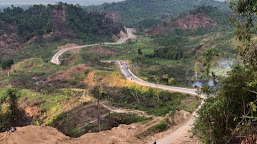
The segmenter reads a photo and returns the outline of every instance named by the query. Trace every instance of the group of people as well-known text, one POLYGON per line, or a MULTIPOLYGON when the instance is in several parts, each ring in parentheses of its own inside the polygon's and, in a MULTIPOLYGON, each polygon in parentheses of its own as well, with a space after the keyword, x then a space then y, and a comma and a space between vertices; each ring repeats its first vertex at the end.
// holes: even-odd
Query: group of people
POLYGON ((10 127, 12 128, 7 128, 6 131, 8 134, 12 132, 15 132, 16 130, 16 128, 14 127, 10 127))

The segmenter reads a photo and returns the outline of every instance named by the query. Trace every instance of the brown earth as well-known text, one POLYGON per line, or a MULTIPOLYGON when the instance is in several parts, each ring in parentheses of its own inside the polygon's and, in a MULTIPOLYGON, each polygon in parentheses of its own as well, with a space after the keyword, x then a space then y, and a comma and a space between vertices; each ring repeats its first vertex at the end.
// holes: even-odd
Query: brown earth
POLYGON ((4 30, 0 30, 0 56, 7 56, 14 57, 15 55, 14 53, 17 51, 21 44, 21 41, 20 43, 19 38, 16 33, 17 29, 17 27, 13 26, 2 21, 0 21, 0 24, 4 30))
POLYGON ((62 49, 66 48, 80 46, 78 44, 72 43, 67 43, 67 44, 60 46, 58 46, 59 51, 61 49, 62 49))
POLYGON ((73 67, 67 70, 63 70, 56 73, 48 77, 47 82, 51 83, 52 82, 62 81, 66 81, 72 78, 77 74, 79 73, 81 74, 86 72, 86 69, 87 71, 89 67, 83 64, 79 64, 79 65, 73 67))
POLYGON ((176 29, 191 29, 189 30, 200 28, 211 28, 216 26, 217 24, 211 17, 204 13, 200 13, 196 14, 189 14, 183 17, 171 20, 167 25, 159 25, 151 28, 146 35, 156 35, 160 33, 162 33, 168 31, 172 31, 176 29))
POLYGON ((115 56, 119 53, 117 51, 106 49, 108 48, 103 48, 102 46, 96 45, 98 46, 94 46, 86 50, 86 52, 87 54, 92 53, 99 55, 110 56, 115 56))
POLYGON ((66 21, 66 7, 63 5, 61 10, 54 10, 52 14, 53 28, 53 34, 57 37, 62 39, 64 38, 68 38, 75 37, 75 34, 72 33, 66 25, 65 23, 66 21))
MULTIPOLYGON (((109 144, 129 144, 133 143, 140 144, 153 141, 152 136, 148 136, 144 138, 139 139, 138 136, 149 128, 161 121, 156 119, 145 124, 140 124, 140 123, 128 125, 120 125, 110 130, 104 131, 97 133, 88 133, 78 138, 71 138, 66 136, 54 128, 48 127, 29 126, 23 127, 17 127, 17 131, 9 134, 5 133, 0 133, 0 144, 13 144, 17 143, 22 144, 50 144, 48 143, 55 144, 104 144, 102 143, 109 144)), ((175 113, 175 118, 178 124, 183 123, 188 117, 188 113, 180 111, 175 113)), ((157 135, 163 135, 161 132, 157 135)))
POLYGON ((111 130, 105 131, 98 133, 92 133, 84 135, 79 138, 75 138, 73 139, 66 136, 55 129, 50 127, 46 127, 30 126, 18 128, 16 132, 10 134, 4 133, 0 133, 0 144, 104 144, 102 143, 109 144, 125 144, 138 143, 142 143, 142 141, 136 138, 131 138, 130 136, 134 134, 133 131, 133 126, 122 125, 120 126, 111 130))

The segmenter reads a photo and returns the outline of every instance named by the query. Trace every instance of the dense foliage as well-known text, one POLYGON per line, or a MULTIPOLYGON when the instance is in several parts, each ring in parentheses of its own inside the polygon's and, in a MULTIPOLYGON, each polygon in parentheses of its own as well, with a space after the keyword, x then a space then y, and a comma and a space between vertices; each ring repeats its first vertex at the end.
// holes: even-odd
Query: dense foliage
POLYGON ((23 41, 27 41, 36 36, 42 37, 44 35, 54 32, 55 36, 59 38, 76 38, 81 39, 85 41, 102 41, 111 40, 112 36, 116 34, 121 30, 121 25, 113 23, 113 21, 107 18, 103 15, 98 13, 89 13, 84 10, 79 6, 65 4, 60 2, 58 5, 49 5, 45 6, 41 5, 34 5, 25 10, 21 8, 17 7, 10 7, 3 10, 2 13, 0 10, 0 31, 7 33, 12 33, 7 31, 6 27, 7 23, 13 26, 12 32, 17 33, 23 41))
POLYGON ((238 46, 239 55, 240 55, 245 63, 245 64, 253 66, 256 70, 257 63, 256 59, 257 55, 256 46, 255 48, 255 43, 252 39, 256 34, 256 29, 257 1, 251 0, 240 0, 236 1, 231 1, 230 7, 232 11, 231 19, 235 24, 238 28, 236 32, 238 37, 236 38, 241 41, 241 45, 238 46))
POLYGON ((21 113, 19 112, 18 105, 18 99, 20 95, 18 90, 14 89, 5 89, 7 90, 3 92, 5 93, 0 93, 0 132, 6 129, 6 128, 10 128, 12 126, 16 126, 20 123, 17 121, 21 120, 21 113))
POLYGON ((160 34, 156 36, 154 41, 159 47, 154 50, 154 54, 149 56, 173 60, 192 60, 192 58, 199 57, 199 52, 205 51, 205 49, 210 48, 210 45, 215 44, 216 50, 215 48, 216 53, 223 57, 228 55, 228 57, 233 56, 230 54, 236 54, 235 48, 234 48, 232 44, 227 42, 236 36, 232 33, 228 32, 220 32, 224 34, 223 35, 212 40, 213 42, 208 43, 198 42, 203 40, 201 36, 204 34, 208 34, 208 33, 212 34, 212 29, 202 29, 200 28, 196 30, 177 30, 173 32, 165 34, 160 34), (192 36, 196 38, 192 39, 192 36))
POLYGON ((4 60, 0 60, 0 66, 2 70, 10 69, 11 67, 14 63, 15 62, 11 59, 2 59, 4 60))
MULTIPOLYGON (((41 35, 49 33, 52 29, 52 21, 51 17, 53 6, 50 6, 50 5, 46 7, 42 5, 35 5, 28 8, 30 9, 25 10, 21 8, 17 7, 9 7, 3 10, 4 11, 0 13, 0 19, 2 22, 17 26, 17 33, 22 36, 20 37, 26 38, 23 40, 28 40, 32 37, 36 35, 41 35)), ((4 29, 1 30, 5 31, 4 29)))
POLYGON ((155 19, 166 20, 172 16, 175 17, 189 10, 194 8, 195 6, 208 5, 212 5, 217 7, 225 11, 229 10, 228 9, 227 4, 213 0, 180 0, 179 1, 173 0, 125 0, 127 1, 117 3, 107 4, 108 3, 98 6, 92 6, 86 9, 88 9, 88 10, 104 12, 109 12, 111 11, 120 13, 122 17, 122 20, 121 20, 123 24, 129 26, 133 26, 134 24, 146 19, 155 19))
POLYGON ((246 135, 257 133, 256 124, 254 123, 256 115, 256 110, 252 109, 253 104, 250 103, 256 101, 256 93, 255 91, 257 87, 255 79, 256 79, 256 72, 252 71, 252 69, 246 68, 239 66, 235 66, 228 76, 224 81, 218 94, 216 97, 212 97, 206 100, 205 103, 198 113, 199 116, 195 122, 193 132, 202 142, 207 143, 240 143, 240 140, 244 139, 246 135))
POLYGON ((231 8, 233 11, 231 18, 238 28, 236 32, 238 39, 241 43, 238 47, 238 51, 241 57, 242 62, 240 64, 236 64, 233 69, 224 80, 216 97, 208 98, 203 106, 198 113, 199 116, 196 120, 193 130, 193 134, 198 137, 201 142, 206 143, 256 143, 257 139, 256 135, 257 131, 257 127, 256 122, 257 118, 256 107, 257 109, 256 102, 257 102, 256 95, 257 84, 256 79, 256 49, 252 37, 256 36, 254 20, 256 16, 256 1, 248 0, 238 0, 236 2, 231 0, 231 8))
MULTIPOLYGON (((164 32, 154 37, 155 38, 154 42, 158 45, 162 47, 160 48, 155 49, 154 54, 153 56, 156 57, 174 60, 178 60, 191 58, 196 55, 198 51, 202 48, 203 48, 204 44, 200 44, 198 40, 191 40, 189 39, 193 36, 195 37, 214 32, 225 32, 233 30, 233 28, 231 28, 231 24, 228 17, 227 13, 224 13, 219 10, 218 9, 211 6, 202 6, 181 15, 176 19, 178 19, 182 18, 187 15, 191 14, 194 15, 201 14, 205 14, 211 17, 218 25, 213 28, 199 28, 190 30, 176 29, 172 32, 168 32, 164 31, 164 32)), ((230 50, 234 49, 230 46, 223 43, 222 45, 219 45, 218 49, 222 51, 225 51, 235 53, 235 52, 230 50), (225 47, 229 47, 230 48, 225 48, 225 47)), ((223 40, 231 38, 234 35, 226 35, 226 36, 223 40)))
POLYGON ((113 35, 119 33, 122 28, 120 24, 114 24, 112 20, 105 17, 105 15, 97 13, 88 13, 80 7, 71 5, 72 6, 67 6, 67 23, 70 28, 71 28, 73 32, 77 34, 78 38, 89 41, 93 41, 95 39, 99 39, 107 41, 110 41, 113 35))

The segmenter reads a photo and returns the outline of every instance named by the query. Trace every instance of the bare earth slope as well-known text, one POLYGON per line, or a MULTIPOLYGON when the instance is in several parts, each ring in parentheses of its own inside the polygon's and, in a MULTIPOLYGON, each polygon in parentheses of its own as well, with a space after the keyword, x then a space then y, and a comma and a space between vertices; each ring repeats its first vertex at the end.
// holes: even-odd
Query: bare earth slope
POLYGON ((0 133, 0 144, 100 144, 104 143, 111 144, 124 144, 137 143, 141 143, 143 142, 135 137, 133 138, 130 137, 135 134, 134 133, 133 129, 135 126, 120 125, 120 126, 109 131, 105 131, 98 133, 91 133, 81 136, 83 137, 77 138, 70 138, 66 136, 57 130, 53 128, 49 127, 29 126, 25 127, 17 128, 17 131, 9 134, 5 133, 0 133))
POLYGON ((150 35, 155 35, 168 31, 173 31, 176 29, 187 29, 191 30, 199 28, 211 28, 216 26, 217 24, 212 18, 205 13, 198 13, 196 14, 189 14, 185 16, 172 20, 167 24, 165 25, 158 25, 154 27, 151 28, 147 34, 150 35))

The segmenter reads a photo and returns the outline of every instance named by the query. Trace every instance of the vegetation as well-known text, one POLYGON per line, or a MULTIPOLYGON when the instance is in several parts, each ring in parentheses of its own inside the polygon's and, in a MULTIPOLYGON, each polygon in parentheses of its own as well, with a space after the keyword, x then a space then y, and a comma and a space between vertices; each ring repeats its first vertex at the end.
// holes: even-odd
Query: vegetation
MULTIPOLYGON (((98 122, 88 124, 88 121, 72 123, 74 122, 68 117, 67 118, 67 113, 63 113, 58 117, 52 125, 60 130, 65 134, 71 137, 79 137, 84 134, 90 132, 99 132, 99 125, 96 123, 98 122)), ((113 129, 111 128, 119 126, 119 124, 125 124, 129 125, 129 124, 142 122, 152 119, 150 118, 146 118, 132 114, 124 114, 114 113, 110 113, 105 117, 101 118, 101 122, 100 129, 103 131, 113 129)), ((71 116, 74 118, 78 121, 80 119, 75 116, 71 116)), ((69 115, 72 113, 68 113, 69 115)))
POLYGON ((5 59, 0 61, 0 65, 2 70, 8 70, 8 76, 9 78, 11 66, 15 63, 14 62, 12 59, 5 59))
POLYGON ((235 66, 226 79, 224 80, 222 85, 217 96, 208 99, 198 113, 199 117, 194 125, 194 133, 202 142, 207 143, 227 143, 229 142, 236 143, 243 139, 245 139, 241 137, 249 134, 253 134, 256 132, 256 128, 254 127, 253 118, 257 115, 252 107, 255 102, 256 93, 254 92, 256 88, 254 77, 255 77, 255 72, 248 68, 243 68, 239 66, 235 66))
MULTIPOLYGON (((49 45, 49 43, 55 43, 60 42, 60 40, 68 42, 85 43, 95 43, 100 42, 113 41, 113 36, 117 35, 123 28, 119 23, 115 23, 110 19, 106 18, 105 15, 98 13, 89 13, 82 9, 80 6, 63 3, 59 3, 56 5, 35 5, 31 6, 27 9, 23 9, 19 7, 9 7, 0 12, 0 34, 1 50, 0 57, 13 57, 17 58, 16 53, 18 56, 17 52, 23 52, 23 48, 28 46, 27 50, 29 49, 33 52, 37 51, 43 55, 42 51, 49 50, 46 45, 49 45), (6 38, 7 38, 12 42, 7 42, 6 38), (5 49, 2 47, 6 47, 5 49)), ((24 55, 28 54, 25 50, 24 55)))
POLYGON ((238 46, 238 50, 239 54, 242 58, 246 65, 250 65, 256 67, 255 65, 257 64, 256 59, 256 50, 254 46, 254 44, 253 37, 256 36, 256 19, 255 21, 256 15, 256 1, 245 0, 245 1, 240 0, 235 2, 231 1, 230 7, 233 12, 231 16, 232 23, 233 22, 234 22, 238 29, 236 31, 237 37, 240 42, 241 40, 241 44, 238 46))
POLYGON ((106 85, 102 89, 103 95, 102 100, 107 100, 111 102, 113 106, 117 107, 121 107, 129 109, 135 109, 139 110, 144 111, 151 115, 162 116, 169 114, 173 115, 176 110, 182 109, 191 109, 189 105, 195 102, 198 103, 193 109, 195 109, 199 103, 199 99, 195 97, 191 98, 189 95, 176 93, 171 93, 167 91, 163 91, 142 86, 136 84, 123 82, 121 83, 116 83, 123 77, 116 73, 112 73, 108 72, 109 73, 98 72, 95 77, 107 77, 104 79, 95 83, 103 83, 106 85), (185 104, 182 101, 190 99, 190 103, 185 104), (106 81, 108 77, 111 80, 106 81))
POLYGON ((14 89, 5 89, 4 91, 0 93, 0 130, 1 132, 5 130, 7 128, 11 128, 9 127, 17 125, 22 118, 21 112, 20 111, 18 107, 18 99, 20 96, 20 94, 18 90, 14 89))
POLYGON ((232 21, 235 22, 238 28, 236 32, 238 40, 241 42, 238 47, 239 54, 242 61, 238 62, 226 78, 222 82, 216 97, 211 97, 206 100, 205 103, 198 113, 199 116, 196 120, 193 130, 193 134, 198 137, 199 140, 204 143, 255 143, 257 130, 256 125, 256 91, 256 60, 255 49, 253 43, 253 38, 255 35, 255 24, 253 23, 256 16, 256 2, 245 0, 240 0, 236 1, 231 1, 231 9, 233 10, 232 21))
POLYGON ((34 36, 42 36, 49 33, 53 31, 58 31, 55 26, 58 24, 57 19, 65 19, 66 26, 78 37, 76 38, 82 39, 86 41, 91 41, 95 39, 101 41, 106 40, 110 40, 113 35, 118 33, 121 27, 118 25, 112 27, 113 23, 110 19, 106 19, 105 16, 97 13, 88 13, 78 6, 65 4, 60 2, 58 5, 50 5, 46 6, 40 5, 34 5, 25 10, 21 8, 17 7, 13 7, 4 9, 0 14, 0 18, 2 22, 6 22, 6 23, 18 25, 17 32, 23 38, 27 41, 34 36), (59 11, 65 11, 67 14, 67 16, 64 15, 54 16, 59 14, 59 11))
POLYGON ((145 131, 137 136, 139 138, 140 138, 146 137, 153 134, 162 132, 168 129, 170 125, 168 123, 166 120, 162 120, 162 121, 155 125, 149 128, 145 131))
MULTIPOLYGON (((128 60, 137 67, 131 68, 134 73, 144 79, 151 82, 169 85, 191 86, 196 70, 201 74, 208 75, 213 64, 221 58, 234 57, 236 41, 234 41, 235 35, 226 28, 211 29, 179 30, 150 37, 140 35, 137 40, 130 40, 127 44, 110 46, 109 45, 90 47, 81 50, 79 54, 67 53, 62 57, 64 64, 56 66, 48 62, 57 50, 56 47, 72 41, 79 44, 86 43, 92 43, 109 40, 122 29, 120 25, 113 22, 102 14, 91 12, 87 12, 78 6, 59 3, 58 5, 38 6, 32 6, 26 10, 14 7, 7 9, 0 13, 0 30, 5 31, 16 32, 19 36, 18 41, 26 42, 36 36, 36 41, 25 48, 15 63, 10 70, 11 74, 9 78, 0 72, 0 87, 6 88, 8 84, 20 90, 22 96, 17 100, 21 109, 30 108, 36 109, 36 113, 32 113, 30 123, 37 125, 49 125, 57 128, 69 136, 77 137, 89 132, 95 132, 112 128, 122 124, 127 124, 144 121, 150 119, 135 115, 113 113, 99 103, 104 101, 112 106, 143 111, 150 115, 161 116, 172 116, 176 110, 185 110, 192 113, 200 103, 200 99, 184 94, 172 93, 134 84, 123 80, 118 68, 112 64, 104 64, 99 60, 110 59, 119 59, 128 60), (195 63, 204 59, 209 54, 208 63, 195 67, 195 63), (6 24, 17 25, 14 29, 6 29, 6 24), (100 85, 99 89, 94 89, 95 84, 100 85), (209 71, 203 71, 203 67, 208 67, 209 71), (35 16, 31 15, 35 10, 35 16), (77 67, 79 63, 83 67, 77 67), (94 115, 97 111, 98 116, 94 115)), ((129 0, 116 4, 103 4, 104 10, 120 7, 122 11, 123 21, 129 25, 133 22, 141 30, 140 34, 144 34, 145 30, 167 19, 173 12, 177 16, 196 5, 209 4, 220 5, 224 3, 211 0, 203 1, 194 0, 187 4, 185 0, 177 1, 162 1, 152 0, 148 1, 129 0), (153 8, 153 12, 149 12, 149 7, 153 8), (141 8, 141 3, 147 4, 141 8), (131 10, 127 9, 132 6, 131 10)), ((227 79, 222 87, 224 94, 215 98, 209 98, 210 103, 215 103, 217 99, 228 99, 235 103, 230 110, 244 106, 237 104, 243 99, 233 97, 239 90, 230 95, 226 92, 229 86, 238 83, 236 90, 241 86, 251 90, 255 89, 246 84, 254 75, 243 69, 232 72, 233 79, 243 77, 235 82, 227 79), (248 79, 245 83, 244 78, 248 79)), ((224 16, 215 8, 202 7, 189 12, 190 13, 208 12, 221 25, 225 25, 226 21, 224 16), (221 15, 222 21, 217 16, 221 15)), ((171 125, 165 120, 149 129, 150 134, 164 131, 171 125)), ((213 110, 216 120, 214 124, 223 124, 219 119, 221 114, 228 114, 221 109, 218 114, 213 110)), ((236 120, 223 131, 232 133, 233 124, 240 121, 236 120)), ((220 134, 219 130, 208 131, 212 137, 216 137, 216 132, 220 134)), ((202 136, 206 134, 195 130, 195 134, 202 136)), ((224 143, 225 138, 212 138, 224 143)), ((242 114, 242 111, 227 111, 236 114, 242 114)), ((253 94, 245 90, 243 94, 253 94)), ((224 108, 226 106, 218 104, 219 108, 224 108)), ((205 128, 214 123, 206 123, 205 128)), ((213 107, 204 106, 210 111, 213 107)), ((202 118, 211 121, 212 117, 202 118)), ((202 121, 198 121, 199 128, 202 121)), ((100 5, 99 12, 103 11, 100 5)), ((231 121, 231 117, 225 120, 231 121)), ((6 91, 1 89, 0 93, 6 91)), ((202 132, 207 132, 206 128, 202 132)), ((4 102, 2 106, 6 107, 4 102)))
POLYGON ((156 22, 161 21, 165 21, 169 19, 171 17, 176 17, 185 12, 186 11, 193 9, 195 6, 210 5, 217 7, 223 10, 224 11, 228 11, 228 8, 226 3, 213 0, 207 0, 203 1, 199 0, 192 0, 189 2, 186 0, 182 0, 178 1, 170 0, 161 1, 157 0, 139 0, 141 1, 135 0, 125 0, 127 1, 117 3, 105 4, 98 6, 93 6, 85 8, 90 11, 109 12, 115 12, 121 15, 121 20, 124 25, 129 26, 133 26, 137 23, 139 23, 138 25, 146 28, 155 24, 156 22))
POLYGON ((90 41, 95 42, 100 41, 110 41, 113 35, 118 34, 123 28, 118 24, 114 24, 112 20, 107 18, 106 17, 105 15, 97 13, 88 13, 80 7, 72 5, 70 7, 68 4, 67 9, 67 22, 68 28, 69 26, 76 35, 77 33, 78 38, 83 40, 86 42, 90 41))

